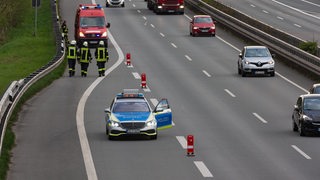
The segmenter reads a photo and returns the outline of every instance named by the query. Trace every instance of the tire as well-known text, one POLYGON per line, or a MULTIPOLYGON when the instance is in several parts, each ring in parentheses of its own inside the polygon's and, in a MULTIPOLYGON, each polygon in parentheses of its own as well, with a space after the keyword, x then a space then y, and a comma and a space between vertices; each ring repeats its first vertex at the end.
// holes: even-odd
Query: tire
POLYGON ((246 72, 242 70, 241 69, 241 73, 242 77, 246 77, 246 72))
POLYGON ((124 2, 121 6, 121 7, 125 7, 125 3, 124 2))
POLYGON ((239 66, 239 63, 238 66, 238 74, 240 75, 241 74, 241 70, 239 66))
POLYGON ((301 136, 305 136, 306 134, 304 128, 303 123, 300 123, 299 132, 300 137, 301 136))
POLYGON ((292 124, 292 128, 294 132, 297 132, 299 128, 298 127, 296 123, 295 123, 293 119, 292 124))
POLYGON ((150 136, 151 141, 152 140, 156 140, 157 138, 157 134, 155 135, 150 136))
POLYGON ((215 34, 212 34, 212 37, 215 37, 215 34))
POLYGON ((106 7, 109 7, 109 5, 110 4, 106 3, 106 7))
POLYGON ((276 76, 275 75, 275 72, 271 72, 270 75, 272 77, 276 76))

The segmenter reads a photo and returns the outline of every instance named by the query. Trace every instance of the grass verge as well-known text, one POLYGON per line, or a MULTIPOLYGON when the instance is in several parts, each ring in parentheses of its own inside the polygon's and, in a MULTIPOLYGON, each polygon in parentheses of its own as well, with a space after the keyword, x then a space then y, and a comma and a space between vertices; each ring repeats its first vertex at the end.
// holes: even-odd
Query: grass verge
MULTIPOLYGON (((0 95, 4 93, 12 81, 22 79, 38 69, 52 60, 56 53, 56 45, 52 25, 50 1, 42 1, 41 5, 38 9, 37 24, 37 28, 35 32, 35 9, 31 8, 31 3, 27 3, 22 13, 22 23, 11 30, 7 35, 6 43, 1 46, 0 47, 0 95)), ((11 155, 11 151, 15 144, 15 136, 12 130, 12 127, 18 118, 18 114, 21 110, 22 106, 28 99, 60 77, 61 77, 64 72, 66 65, 65 60, 59 67, 30 87, 20 100, 13 112, 7 126, 0 158, 0 180, 6 179, 8 169, 9 169, 11 155)), ((25 2, 24 0, 20 2, 25 2)))

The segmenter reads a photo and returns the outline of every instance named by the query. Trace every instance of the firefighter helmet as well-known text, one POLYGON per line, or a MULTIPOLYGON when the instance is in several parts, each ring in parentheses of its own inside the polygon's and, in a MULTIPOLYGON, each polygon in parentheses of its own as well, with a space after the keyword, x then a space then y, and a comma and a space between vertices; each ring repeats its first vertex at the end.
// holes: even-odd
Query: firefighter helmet
POLYGON ((84 47, 88 47, 88 42, 84 41, 83 44, 84 47))
POLYGON ((71 45, 76 45, 76 41, 74 40, 72 40, 71 43, 71 45))
POLYGON ((99 44, 100 46, 104 46, 104 42, 102 41, 100 41, 99 44))

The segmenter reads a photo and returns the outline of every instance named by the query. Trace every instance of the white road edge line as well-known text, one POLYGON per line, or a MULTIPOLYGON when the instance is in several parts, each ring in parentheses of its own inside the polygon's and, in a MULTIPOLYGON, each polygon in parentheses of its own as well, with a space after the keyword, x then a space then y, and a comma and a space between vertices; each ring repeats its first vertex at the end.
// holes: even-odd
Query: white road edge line
POLYGON ((256 113, 251 113, 262 122, 266 124, 269 123, 261 117, 261 116, 256 113))
POLYGON ((124 55, 122 51, 114 39, 111 33, 109 31, 109 37, 112 43, 116 49, 119 55, 117 62, 114 65, 107 69, 106 74, 106 76, 100 77, 97 78, 87 89, 82 96, 79 102, 77 107, 76 118, 77 127, 80 143, 83 157, 87 175, 88 179, 89 180, 98 180, 97 176, 89 144, 85 128, 84 117, 84 111, 87 99, 98 84, 109 74, 121 64, 124 59, 124 55))
POLYGON ((194 163, 201 173, 202 173, 203 177, 213 177, 213 176, 209 170, 206 166, 202 161, 194 161, 194 163))
POLYGON ((306 0, 302 0, 300 1, 305 2, 315 6, 320 7, 320 5, 306 0))
POLYGON ((305 153, 299 148, 295 145, 291 145, 292 149, 293 148, 299 153, 306 158, 306 159, 311 160, 311 157, 309 156, 305 153))
POLYGON ((183 136, 176 136, 176 138, 182 147, 183 149, 187 149, 187 142, 185 137, 183 136))
POLYGON ((224 91, 228 93, 231 97, 236 97, 232 92, 227 89, 224 89, 224 91))

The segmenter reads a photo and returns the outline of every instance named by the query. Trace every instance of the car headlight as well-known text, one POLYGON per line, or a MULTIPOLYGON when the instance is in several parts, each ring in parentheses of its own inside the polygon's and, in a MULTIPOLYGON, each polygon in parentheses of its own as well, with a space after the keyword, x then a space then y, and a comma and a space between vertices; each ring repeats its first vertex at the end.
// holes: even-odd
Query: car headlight
POLYGON ((79 32, 79 36, 81 37, 85 37, 85 36, 83 32, 79 32))
POLYGON ((102 37, 107 37, 107 32, 104 32, 102 35, 102 37))
POLYGON ((110 120, 109 125, 112 127, 119 127, 120 126, 119 122, 114 121, 110 120))
POLYGON ((147 127, 153 127, 157 126, 157 123, 155 119, 149 121, 147 121, 146 124, 147 127))
POLYGON ((305 115, 302 116, 303 120, 308 121, 312 121, 312 118, 309 117, 305 115))
POLYGON ((248 61, 244 61, 244 63, 248 65, 249 64, 251 63, 248 61))
POLYGON ((193 29, 199 29, 199 27, 193 27, 193 29))
POLYGON ((211 28, 210 26, 211 29, 215 29, 215 28, 214 24, 211 28))
POLYGON ((272 60, 267 63, 269 64, 274 64, 274 61, 272 60))

